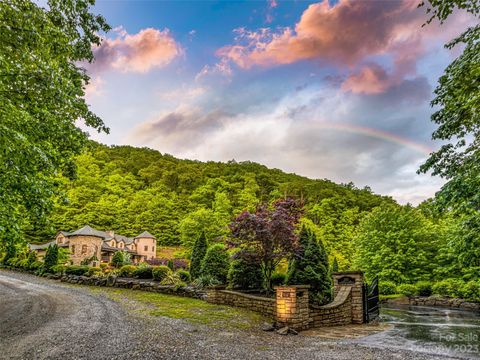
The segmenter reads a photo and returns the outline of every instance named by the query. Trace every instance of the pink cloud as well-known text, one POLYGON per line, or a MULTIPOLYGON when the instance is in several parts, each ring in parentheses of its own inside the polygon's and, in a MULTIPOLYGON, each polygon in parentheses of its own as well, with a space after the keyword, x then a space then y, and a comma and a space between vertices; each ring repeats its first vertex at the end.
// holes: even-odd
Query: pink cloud
POLYGON ((92 65, 88 66, 89 70, 93 72, 105 69, 110 68, 123 72, 130 72, 145 73, 155 68, 161 68, 169 64, 178 56, 183 52, 180 46, 171 35, 168 29, 162 31, 154 28, 148 28, 140 31, 136 34, 131 35, 122 29, 117 30, 118 36, 114 39, 104 39, 100 46, 94 48, 95 61, 92 65))
POLYGON ((389 76, 382 67, 377 64, 369 64, 364 67, 357 73, 350 75, 341 85, 342 90, 357 93, 374 94, 383 92, 391 85, 389 76))
POLYGON ((341 0, 335 5, 330 5, 328 0, 322 2, 310 5, 303 13, 299 21, 293 29, 289 27, 273 31, 269 29, 262 29, 255 31, 249 31, 244 28, 236 29, 235 43, 218 49, 217 54, 222 60, 231 61, 241 68, 248 69, 254 66, 268 67, 293 63, 304 60, 310 60, 333 64, 350 72, 342 86, 345 91, 364 93, 379 93, 394 85, 397 85, 407 77, 416 75, 416 61, 440 42, 444 43, 452 38, 468 25, 472 19, 462 14, 454 14, 448 24, 444 24, 440 29, 437 23, 421 28, 427 17, 424 9, 417 7, 418 0, 376 1, 341 0), (388 72, 378 64, 371 64, 374 56, 389 56, 394 64, 388 72))
POLYGON ((420 27, 423 16, 422 10, 417 10, 412 1, 360 1, 342 0, 336 5, 330 6, 328 0, 310 5, 304 12, 294 29, 286 28, 273 33, 269 31, 251 32, 245 31, 235 44, 226 46, 216 51, 219 56, 228 58, 244 69, 255 65, 268 66, 293 63, 301 60, 318 59, 346 65, 352 65, 364 58, 373 54, 381 54, 387 51, 397 40, 398 35, 415 23, 420 27))

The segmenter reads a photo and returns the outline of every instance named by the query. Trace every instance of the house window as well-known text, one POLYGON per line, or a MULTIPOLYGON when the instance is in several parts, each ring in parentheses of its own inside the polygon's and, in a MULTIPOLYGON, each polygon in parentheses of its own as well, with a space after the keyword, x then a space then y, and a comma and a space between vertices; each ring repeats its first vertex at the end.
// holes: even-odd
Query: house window
POLYGON ((148 245, 144 246, 144 251, 148 251, 148 246, 146 246, 148 245))
POLYGON ((123 243, 120 243, 119 246, 121 248, 123 248, 123 243))
POLYGON ((82 245, 81 252, 82 256, 83 255, 87 253, 87 245, 82 245))
POLYGON ((71 248, 71 253, 74 254, 75 254, 75 245, 72 245, 71 248))

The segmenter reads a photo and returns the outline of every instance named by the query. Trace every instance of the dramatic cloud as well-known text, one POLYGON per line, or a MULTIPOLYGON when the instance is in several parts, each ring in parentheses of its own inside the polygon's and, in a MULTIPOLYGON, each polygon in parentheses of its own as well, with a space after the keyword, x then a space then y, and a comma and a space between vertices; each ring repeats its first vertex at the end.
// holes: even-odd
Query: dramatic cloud
POLYGON ((405 78, 416 75, 416 65, 419 58, 427 53, 434 43, 447 41, 459 32, 469 21, 468 16, 455 14, 440 30, 438 24, 430 24, 425 30, 422 26, 426 19, 425 9, 417 7, 417 0, 370 1, 340 0, 337 4, 331 5, 328 0, 310 5, 303 13, 299 21, 293 29, 289 27, 274 31, 268 28, 251 31, 244 28, 234 29, 235 39, 234 44, 222 47, 216 53, 223 61, 229 60, 241 68, 248 69, 254 66, 268 67, 289 64, 304 60, 311 60, 320 63, 333 65, 348 72, 348 77, 342 85, 344 91, 368 94, 380 93, 392 86, 400 84, 405 78), (387 71, 381 64, 371 62, 376 58, 383 58, 382 62, 391 63, 391 69, 387 71))
POLYGON ((162 31, 152 28, 148 28, 142 30, 136 34, 131 35, 121 29, 116 31, 118 36, 114 39, 105 38, 100 45, 94 49, 95 61, 93 64, 87 66, 88 70, 93 73, 107 69, 114 69, 123 72, 128 72, 145 73, 155 68, 161 68, 169 64, 178 56, 183 52, 180 46, 171 35, 168 29, 162 31))
POLYGON ((183 151, 194 148, 203 142, 204 135, 222 128, 222 123, 227 119, 228 115, 222 110, 215 110, 205 114, 200 109, 185 107, 181 107, 172 112, 162 114, 153 119, 141 124, 134 129, 131 139, 138 143, 156 143, 160 142, 164 147, 172 148, 183 151))
POLYGON ((233 60, 239 67, 248 68, 254 65, 270 66, 280 64, 289 64, 300 60, 313 59, 327 60, 348 65, 353 65, 367 56, 384 53, 397 41, 404 41, 399 37, 406 37, 410 35, 405 29, 414 28, 413 23, 421 25, 420 19, 421 11, 416 9, 416 4, 412 1, 358 1, 344 0, 332 6, 325 0, 320 3, 310 5, 304 12, 294 30, 287 28, 275 33, 265 29, 255 32, 238 29, 237 44, 224 47, 218 50, 218 55, 233 60))
POLYGON ((413 99, 405 98, 409 106, 405 107, 401 101, 392 107, 388 102, 389 96, 404 96, 403 92, 411 91, 411 87, 422 87, 422 81, 416 83, 397 85, 385 93, 365 96, 339 92, 323 87, 303 89, 288 94, 281 99, 254 111, 232 115, 224 110, 204 111, 200 108, 181 107, 171 112, 162 114, 136 127, 127 141, 139 145, 148 146, 182 157, 203 160, 250 160, 313 178, 326 178, 339 182, 353 181, 359 186, 371 186, 376 192, 393 195, 402 202, 418 202, 438 189, 439 181, 433 181, 427 176, 420 176, 415 173, 418 166, 427 156, 430 130, 418 131, 416 115, 428 112, 428 104, 419 104, 413 99), (361 108, 376 108, 375 115, 364 113, 361 108))
POLYGON ((390 84, 390 80, 385 70, 380 66, 376 64, 371 64, 361 69, 361 71, 355 74, 350 75, 341 85, 342 90, 347 91, 351 91, 355 93, 364 93, 369 94, 382 93, 388 88, 390 84))

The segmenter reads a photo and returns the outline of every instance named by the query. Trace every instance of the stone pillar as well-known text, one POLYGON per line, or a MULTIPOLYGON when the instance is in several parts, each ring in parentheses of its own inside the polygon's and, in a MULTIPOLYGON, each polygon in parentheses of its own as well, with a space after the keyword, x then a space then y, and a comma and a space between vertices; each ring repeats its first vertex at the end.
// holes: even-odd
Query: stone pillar
POLYGON ((291 327, 292 329, 299 330, 309 329, 309 297, 308 293, 309 285, 292 285, 290 286, 281 286, 275 287, 276 294, 275 313, 275 318, 278 325, 291 327))
POLYGON ((215 285, 213 286, 208 286, 206 289, 206 298, 205 300, 210 303, 217 304, 221 304, 222 302, 221 290, 223 290, 227 287, 224 285, 215 285))
POLYGON ((364 322, 363 315, 363 289, 364 279, 363 272, 359 271, 352 271, 348 272, 339 272, 333 273, 334 287, 334 295, 336 296, 338 292, 341 287, 352 287, 351 297, 352 311, 352 323, 356 324, 360 324, 364 322))

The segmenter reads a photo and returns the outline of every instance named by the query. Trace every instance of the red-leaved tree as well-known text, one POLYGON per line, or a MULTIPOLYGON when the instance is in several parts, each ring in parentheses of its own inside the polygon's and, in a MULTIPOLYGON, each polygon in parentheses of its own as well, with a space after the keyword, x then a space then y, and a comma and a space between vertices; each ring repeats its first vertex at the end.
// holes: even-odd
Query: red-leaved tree
POLYGON ((259 205, 254 213, 245 211, 235 218, 230 225, 231 235, 230 242, 232 246, 239 249, 235 256, 243 259, 249 262, 261 264, 265 280, 265 286, 267 290, 271 290, 271 280, 272 274, 275 268, 282 259, 291 257, 298 250, 298 237, 295 230, 302 212, 302 208, 298 202, 290 198, 277 201, 270 206, 265 204, 259 205))

